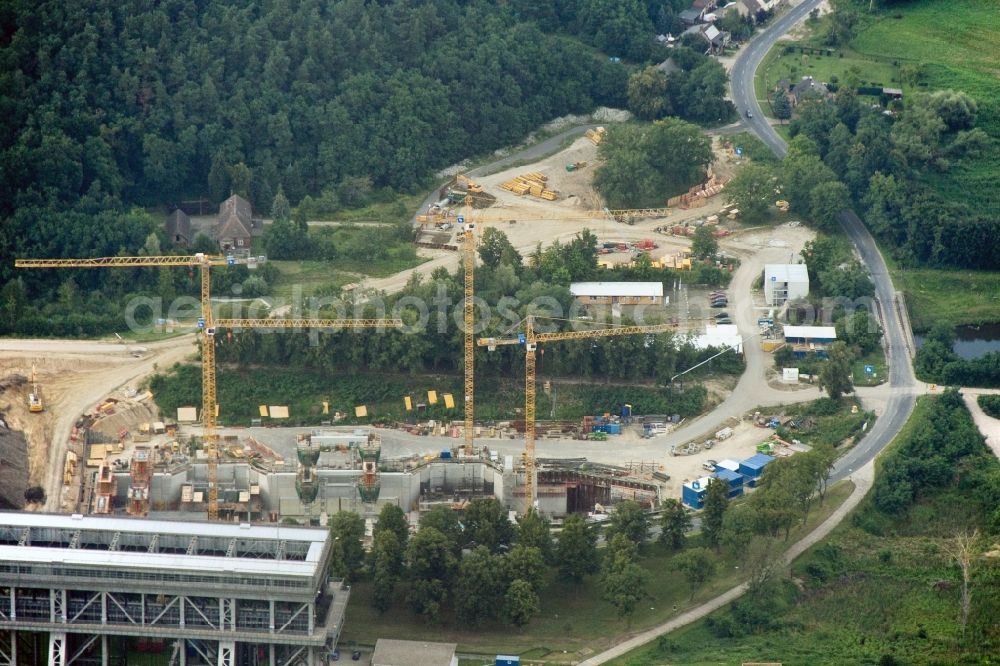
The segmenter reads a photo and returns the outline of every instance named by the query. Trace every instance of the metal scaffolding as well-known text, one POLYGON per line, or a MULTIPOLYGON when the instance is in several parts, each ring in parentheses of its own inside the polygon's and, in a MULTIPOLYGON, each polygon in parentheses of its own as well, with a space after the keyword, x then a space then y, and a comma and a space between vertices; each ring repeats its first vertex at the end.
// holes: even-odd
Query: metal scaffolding
POLYGON ((329 533, 324 529, 291 527, 200 523, 0 512, 0 666, 46 662, 52 666, 86 663, 108 664, 117 648, 129 641, 154 638, 173 645, 173 663, 183 666, 257 664, 314 666, 323 663, 339 637, 349 592, 340 582, 328 583, 329 533), (25 639, 40 633, 48 635, 47 652, 40 654, 37 639, 32 646, 25 639), (26 649, 36 650, 25 658, 26 649))

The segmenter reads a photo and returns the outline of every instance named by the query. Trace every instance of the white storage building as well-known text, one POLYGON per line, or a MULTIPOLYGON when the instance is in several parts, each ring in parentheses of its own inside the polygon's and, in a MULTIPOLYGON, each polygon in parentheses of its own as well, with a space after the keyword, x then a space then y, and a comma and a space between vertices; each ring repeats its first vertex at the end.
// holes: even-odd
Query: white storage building
POLYGON ((705 329, 705 333, 700 335, 693 335, 690 339, 693 345, 699 349, 705 349, 710 347, 721 348, 727 347, 732 348, 738 353, 742 353, 742 339, 735 324, 725 324, 721 325, 707 325, 705 329))
POLYGON ((764 270, 764 291, 766 303, 773 306, 781 305, 786 301, 807 297, 809 290, 809 280, 806 264, 766 264, 764 270))
POLYGON ((656 305, 664 305, 663 286, 662 282, 577 282, 570 285, 571 294, 583 304, 612 304, 635 305, 639 304, 656 305))

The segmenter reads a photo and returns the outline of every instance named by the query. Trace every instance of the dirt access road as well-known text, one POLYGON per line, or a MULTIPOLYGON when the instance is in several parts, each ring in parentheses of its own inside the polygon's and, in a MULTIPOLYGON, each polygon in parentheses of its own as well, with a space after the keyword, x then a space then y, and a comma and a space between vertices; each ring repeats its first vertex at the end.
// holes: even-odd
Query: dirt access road
POLYGON ((185 359, 197 350, 195 336, 191 334, 145 345, 137 352, 136 345, 108 342, 64 340, 0 339, 0 375, 19 374, 30 376, 31 364, 36 366, 46 411, 41 414, 30 414, 26 408, 26 387, 14 395, 4 394, 3 399, 11 403, 7 417, 13 428, 23 431, 28 440, 29 454, 29 486, 42 485, 46 492, 45 511, 60 511, 63 503, 62 469, 72 427, 81 414, 94 407, 105 396, 121 387, 137 383, 158 368, 167 367, 185 359))
MULTIPOLYGON (((660 247, 651 253, 653 260, 672 255, 690 247, 690 239, 655 233, 655 227, 676 225, 718 213, 724 202, 724 196, 713 197, 705 207, 690 210, 674 209, 668 216, 638 220, 633 226, 585 214, 586 210, 600 210, 604 204, 590 186, 597 163, 597 148, 587 139, 581 136, 554 154, 548 154, 569 139, 594 125, 571 128, 547 140, 467 173, 483 186, 485 191, 496 198, 496 204, 487 209, 470 213, 470 219, 476 219, 479 235, 489 226, 502 230, 522 256, 532 254, 540 243, 545 247, 556 241, 566 242, 584 229, 589 229, 602 242, 634 242, 652 238, 660 247), (519 197, 501 188, 499 183, 531 170, 548 175, 550 185, 559 192, 561 198, 551 203, 528 196, 519 197), (566 163, 586 161, 587 167, 571 173, 565 171, 566 163)), ((428 277, 438 267, 454 272, 459 266, 460 252, 419 248, 419 255, 430 260, 416 267, 384 278, 370 278, 360 281, 361 289, 391 293, 401 290, 415 273, 428 277)), ((732 172, 733 165, 723 149, 717 133, 708 133, 712 139, 716 159, 713 167, 717 176, 726 177, 732 172)), ((422 211, 438 196, 435 189, 418 211, 422 211)), ((617 262, 629 260, 627 256, 608 255, 602 258, 617 262)))

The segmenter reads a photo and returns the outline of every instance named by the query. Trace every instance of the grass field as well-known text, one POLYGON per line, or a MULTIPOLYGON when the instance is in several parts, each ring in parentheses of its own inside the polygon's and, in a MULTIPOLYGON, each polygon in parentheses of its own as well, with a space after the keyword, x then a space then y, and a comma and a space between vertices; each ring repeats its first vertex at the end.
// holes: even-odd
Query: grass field
MULTIPOLYGON (((973 581, 973 608, 969 637, 963 641, 958 624, 959 606, 958 569, 950 564, 946 548, 955 531, 978 523, 975 488, 960 482, 945 490, 926 494, 900 519, 878 513, 867 499, 832 534, 792 563, 791 577, 781 582, 771 606, 773 628, 743 635, 721 636, 711 626, 730 612, 725 609, 611 662, 617 666, 654 666, 663 664, 708 665, 747 662, 779 662, 789 666, 857 664, 991 664, 998 642, 995 613, 997 568, 984 561, 973 581)), ((892 447, 912 433, 912 418, 892 447)), ((980 464, 997 466, 996 458, 982 454, 980 464)), ((929 403, 921 399, 916 410, 926 410, 929 403)))
MULTIPOLYGON (((890 270, 895 287, 905 294, 908 311, 913 329, 918 332, 927 330, 937 322, 946 322, 951 325, 971 324, 975 325, 1000 321, 1000 272, 988 272, 930 269, 902 269, 897 266, 890 265, 890 270)), ((888 262, 888 255, 883 253, 888 262)))
POLYGON ((355 273, 348 273, 334 270, 329 262, 314 261, 273 260, 269 262, 278 269, 279 277, 272 286, 272 296, 279 301, 292 302, 297 296, 308 297, 314 294, 318 289, 335 293, 344 285, 363 277, 355 273))
MULTIPOLYGON (((720 555, 719 573, 690 599, 690 589, 669 566, 673 554, 655 544, 645 545, 639 562, 650 574, 649 599, 638 608, 631 622, 619 619, 610 603, 602 600, 596 576, 587 577, 582 584, 572 585, 552 578, 542 593, 542 613, 521 630, 502 627, 474 630, 465 627, 455 618, 446 615, 441 624, 429 624, 411 613, 401 600, 382 616, 371 608, 371 587, 369 583, 357 583, 353 587, 342 640, 371 645, 378 637, 391 632, 393 638, 458 642, 460 651, 481 654, 520 654, 524 665, 539 663, 557 664, 577 662, 590 651, 608 648, 612 637, 631 631, 639 631, 664 621, 732 587, 741 577, 737 559, 720 555)), ((812 511, 806 524, 793 529, 789 544, 810 531, 836 509, 854 489, 845 481, 832 487, 824 505, 812 511)))
POLYGON ((852 364, 853 382, 855 386, 876 386, 886 382, 888 379, 888 372, 883 351, 881 347, 876 350, 857 360, 852 364), (871 366, 874 371, 872 374, 865 373, 865 366, 871 366))
MULTIPOLYGON (((1000 71, 997 57, 1000 52, 1000 9, 995 2, 979 0, 954 0, 950 2, 938 2, 934 0, 917 0, 893 8, 860 32, 850 45, 857 52, 873 59, 921 65, 923 83, 927 90, 953 89, 967 92, 979 102, 979 126, 996 140, 1000 140, 1000 71)), ((994 151, 987 151, 981 159, 969 161, 960 167, 943 174, 936 174, 928 181, 946 198, 996 210, 1000 203, 1000 181, 994 151)))
POLYGON ((834 49, 833 56, 795 53, 785 53, 786 43, 780 42, 765 57, 758 68, 755 80, 755 92, 765 114, 772 117, 768 101, 777 82, 782 79, 787 79, 793 84, 805 76, 811 76, 822 82, 829 83, 834 76, 842 83, 854 69, 862 85, 877 84, 892 87, 900 87, 898 80, 898 68, 889 61, 876 59, 855 53, 849 49, 834 49))

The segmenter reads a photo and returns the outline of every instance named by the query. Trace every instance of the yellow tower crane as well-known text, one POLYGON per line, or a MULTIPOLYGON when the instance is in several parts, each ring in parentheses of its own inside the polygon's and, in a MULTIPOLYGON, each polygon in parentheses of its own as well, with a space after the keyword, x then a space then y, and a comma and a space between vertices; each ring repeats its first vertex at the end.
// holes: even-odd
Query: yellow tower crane
POLYGON ((475 222, 466 222, 465 216, 458 216, 458 223, 462 225, 463 243, 464 292, 464 438, 464 450, 467 457, 474 453, 474 331, 475 320, 474 285, 475 247, 475 222))
POLYGON ((211 306, 210 266, 236 265, 236 258, 198 254, 185 256, 113 257, 83 259, 16 259, 16 268, 91 268, 114 267, 199 267, 201 274, 201 316, 197 324, 201 332, 203 401, 202 408, 203 438, 208 461, 208 518, 215 521, 218 517, 218 453, 216 429, 217 407, 215 355, 215 333, 217 328, 332 328, 403 327, 403 322, 398 319, 334 319, 326 320, 292 319, 214 319, 211 306))
POLYGON ((217 457, 215 428, 216 424, 216 397, 214 337, 215 329, 212 317, 210 298, 210 265, 234 265, 237 261, 231 257, 216 256, 199 253, 194 255, 129 257, 109 257, 70 259, 15 259, 15 268, 95 268, 120 267, 199 267, 201 275, 201 297, 202 315, 198 323, 201 332, 203 397, 202 413, 203 435, 208 460, 209 492, 208 517, 213 520, 217 519, 217 457))
POLYGON ((592 338, 661 333, 676 329, 676 324, 663 324, 644 326, 620 326, 602 329, 540 333, 535 333, 534 316, 528 315, 525 320, 524 333, 512 338, 480 337, 477 341, 477 346, 485 346, 492 350, 501 345, 525 345, 525 457, 526 511, 533 506, 536 498, 537 489, 535 455, 535 405, 536 389, 535 356, 539 343, 592 338))

